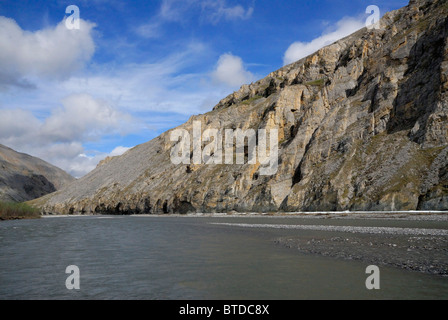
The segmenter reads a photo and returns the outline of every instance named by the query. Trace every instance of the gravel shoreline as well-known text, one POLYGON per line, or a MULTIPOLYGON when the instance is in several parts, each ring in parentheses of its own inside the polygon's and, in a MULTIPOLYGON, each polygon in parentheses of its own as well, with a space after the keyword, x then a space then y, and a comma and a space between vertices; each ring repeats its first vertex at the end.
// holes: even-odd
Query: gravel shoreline
POLYGON ((342 232, 351 233, 374 234, 408 235, 413 235, 426 236, 430 235, 435 236, 448 236, 448 230, 444 229, 435 229, 413 228, 404 228, 382 227, 369 227, 347 226, 318 225, 294 225, 272 224, 258 224, 236 223, 212 223, 210 224, 242 227, 247 228, 264 228, 287 229, 306 230, 321 231, 342 232))
POLYGON ((315 237, 311 239, 295 238, 280 238, 275 240, 275 243, 289 248, 293 248, 303 253, 310 254, 317 254, 323 256, 349 260, 356 260, 379 266, 389 266, 436 275, 448 276, 448 236, 420 236, 371 234, 367 235, 345 234, 342 236, 336 236, 328 234, 321 237, 315 237))
MULTIPOLYGON (((221 223, 214 224, 246 228, 298 230, 297 234, 278 238, 273 241, 278 245, 297 250, 302 253, 347 260, 354 260, 379 266, 386 266, 399 268, 407 270, 448 277, 448 229, 442 229, 374 227, 340 226, 328 225, 276 224, 221 223), (311 233, 308 231, 320 231, 311 233)), ((419 217, 415 220, 436 221, 446 221, 446 216, 419 217)), ((414 220, 413 218, 406 215, 405 220, 414 220)))

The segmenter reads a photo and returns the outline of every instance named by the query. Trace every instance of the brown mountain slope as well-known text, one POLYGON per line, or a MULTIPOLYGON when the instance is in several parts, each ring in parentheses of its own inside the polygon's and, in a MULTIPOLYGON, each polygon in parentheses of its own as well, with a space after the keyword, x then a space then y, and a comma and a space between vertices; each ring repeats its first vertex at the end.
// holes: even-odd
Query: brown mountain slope
POLYGON ((51 165, 40 159, 21 153, 19 153, 5 146, 0 145, 0 200, 4 201, 21 202, 37 198, 60 189, 69 183, 75 180, 72 176, 60 169, 51 165))
POLYGON ((202 130, 213 129, 262 129, 279 131, 278 169, 273 175, 261 175, 263 167, 259 164, 175 165, 169 160, 174 144, 170 139, 170 131, 111 160, 67 188, 33 202, 46 213, 166 213, 252 211, 379 210, 448 210, 448 5, 446 1, 418 0, 399 10, 386 14, 381 21, 381 28, 371 30, 363 29, 299 61, 285 67, 223 99, 211 112, 193 117, 179 128, 192 132, 194 121, 202 122, 202 130))

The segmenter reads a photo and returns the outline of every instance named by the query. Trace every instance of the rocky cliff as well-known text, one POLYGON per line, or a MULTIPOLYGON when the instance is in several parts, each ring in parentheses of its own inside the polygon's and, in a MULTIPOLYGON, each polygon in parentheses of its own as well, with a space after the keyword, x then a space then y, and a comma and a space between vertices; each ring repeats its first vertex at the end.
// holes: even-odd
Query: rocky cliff
POLYGON ((169 131, 149 142, 136 147, 119 157, 112 158, 69 187, 33 202, 46 213, 106 213, 110 214, 151 213, 222 212, 238 211, 245 212, 343 210, 448 210, 448 4, 446 0, 431 1, 417 0, 402 9, 387 13, 380 22, 380 28, 369 30, 365 28, 303 59, 272 73, 260 81, 247 85, 224 99, 209 113, 192 117, 188 122, 178 128, 192 132, 194 123, 201 122, 202 130, 218 128, 222 133, 226 129, 278 129, 278 170, 272 175, 260 175, 261 164, 226 165, 173 164, 169 156, 174 144, 169 131))
POLYGON ((75 180, 72 176, 60 169, 51 165, 44 161, 26 154, 20 153, 0 144, 0 200, 11 202, 22 202, 37 198, 60 189, 64 186, 75 180))

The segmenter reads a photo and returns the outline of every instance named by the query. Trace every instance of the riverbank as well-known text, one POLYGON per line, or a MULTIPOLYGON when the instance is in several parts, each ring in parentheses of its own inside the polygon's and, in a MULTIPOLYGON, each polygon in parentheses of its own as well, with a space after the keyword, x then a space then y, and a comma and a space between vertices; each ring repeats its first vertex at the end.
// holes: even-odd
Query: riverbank
POLYGON ((236 226, 244 228, 271 229, 278 229, 293 230, 292 235, 277 238, 273 241, 278 245, 293 249, 305 254, 316 255, 338 259, 360 261, 369 265, 386 266, 435 275, 448 276, 448 231, 447 227, 448 215, 444 212, 425 212, 403 212, 386 213, 378 212, 361 212, 354 214, 342 213, 326 213, 298 214, 283 216, 286 222, 289 218, 300 217, 305 224, 282 224, 220 223, 220 225, 236 226), (350 225, 355 220, 372 221, 372 226, 361 227, 350 225), (376 221, 380 221, 393 223, 398 227, 387 227, 377 226, 376 221), (403 228, 396 224, 400 222, 413 222, 413 228, 403 228), (323 231, 316 233, 310 236, 310 231, 323 231), (431 227, 427 228, 427 223, 431 223, 431 227), (346 224, 342 221, 351 222, 346 224))
POLYGON ((309 254, 315 254, 323 256, 347 260, 356 260, 375 265, 397 267, 403 269, 437 275, 448 276, 448 236, 417 236, 395 235, 372 235, 364 236, 349 234, 345 234, 342 236, 336 236, 330 235, 312 238, 313 239, 293 238, 281 238, 274 241, 278 244, 286 247, 295 249, 302 253, 309 254))
POLYGON ((403 220, 444 221, 448 221, 448 211, 339 211, 305 212, 240 212, 233 211, 225 213, 199 213, 177 214, 141 214, 119 215, 85 214, 64 215, 50 214, 41 215, 45 218, 60 217, 76 217, 99 216, 109 216, 113 217, 118 216, 145 217, 218 217, 216 218, 224 217, 242 217, 247 218, 252 217, 256 218, 260 217, 273 218, 293 218, 330 219, 364 219, 403 220))
POLYGON ((24 203, 14 203, 4 202, 0 201, 0 221, 11 220, 33 219, 37 219, 41 217, 41 216, 38 210, 24 203))

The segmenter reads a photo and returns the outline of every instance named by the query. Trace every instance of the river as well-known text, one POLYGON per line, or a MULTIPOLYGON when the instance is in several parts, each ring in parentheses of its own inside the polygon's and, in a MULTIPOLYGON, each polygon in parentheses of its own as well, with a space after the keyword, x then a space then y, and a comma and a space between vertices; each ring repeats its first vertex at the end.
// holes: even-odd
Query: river
POLYGON ((102 299, 169 300, 292 300, 315 299, 448 299, 448 278, 380 265, 380 276, 381 286, 379 290, 368 290, 365 285, 367 264, 361 261, 350 261, 304 253, 278 244, 275 240, 283 237, 313 237, 330 232, 340 236, 345 232, 294 228, 270 228, 265 225, 335 225, 436 228, 448 230, 448 223, 380 220, 323 220, 296 218, 244 217, 87 216, 83 217, 53 217, 34 220, 6 221, 0 223, 0 299, 102 299), (71 274, 66 272, 66 267, 73 265, 78 266, 80 289, 67 290, 66 281, 71 274), (248 228, 247 224, 263 224, 264 228, 248 228))

